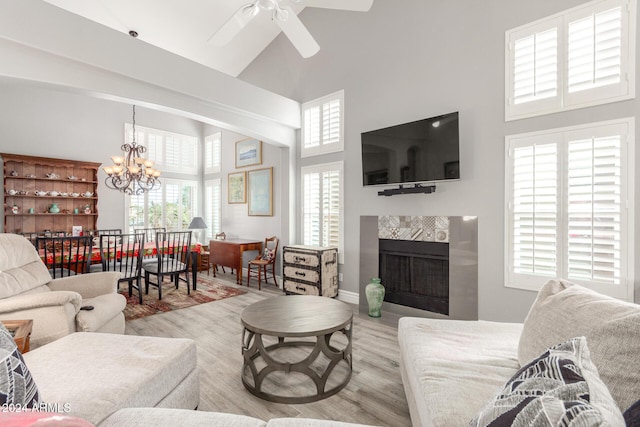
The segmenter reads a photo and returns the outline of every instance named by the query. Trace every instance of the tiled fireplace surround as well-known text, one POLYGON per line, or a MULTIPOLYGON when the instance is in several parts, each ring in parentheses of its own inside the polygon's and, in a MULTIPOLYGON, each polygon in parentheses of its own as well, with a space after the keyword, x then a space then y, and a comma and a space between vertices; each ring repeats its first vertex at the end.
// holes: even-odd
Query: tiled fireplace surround
POLYGON ((367 303, 364 289, 371 277, 378 277, 379 247, 378 239, 388 239, 449 243, 449 316, 387 302, 383 302, 383 310, 406 316, 412 316, 469 320, 478 320, 478 249, 477 240, 478 234, 477 217, 445 216, 416 216, 386 215, 384 216, 360 216, 360 253, 359 306, 361 312, 367 312, 367 303))

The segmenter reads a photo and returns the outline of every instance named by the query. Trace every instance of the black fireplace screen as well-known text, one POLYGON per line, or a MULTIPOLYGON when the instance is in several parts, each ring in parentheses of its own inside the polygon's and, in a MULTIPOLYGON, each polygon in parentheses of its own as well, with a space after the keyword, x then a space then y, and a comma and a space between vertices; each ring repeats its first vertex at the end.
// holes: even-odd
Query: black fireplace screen
POLYGON ((449 314, 449 245, 445 243, 379 239, 379 274, 386 291, 384 300, 393 303, 426 310, 447 315, 449 314))

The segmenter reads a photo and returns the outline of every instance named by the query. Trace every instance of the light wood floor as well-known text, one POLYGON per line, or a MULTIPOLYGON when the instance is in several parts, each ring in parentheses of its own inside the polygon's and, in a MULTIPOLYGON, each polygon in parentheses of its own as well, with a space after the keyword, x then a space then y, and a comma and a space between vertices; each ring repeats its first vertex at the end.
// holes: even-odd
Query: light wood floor
MULTIPOLYGON (((247 415, 266 420, 278 417, 294 417, 324 419, 391 427, 411 426, 409 414, 399 369, 399 352, 397 340, 397 318, 384 312, 382 319, 373 319, 359 313, 354 305, 353 346, 353 373, 349 384, 334 396, 317 402, 293 405, 271 403, 255 397, 244 388, 240 380, 242 364, 240 314, 245 307, 262 299, 282 294, 272 284, 258 292, 254 281, 247 294, 127 322, 125 334, 170 337, 184 337, 193 339, 197 342, 200 377, 200 410, 223 412, 247 415)), ((227 285, 236 287, 232 275, 218 274, 218 278, 229 279, 227 285)))

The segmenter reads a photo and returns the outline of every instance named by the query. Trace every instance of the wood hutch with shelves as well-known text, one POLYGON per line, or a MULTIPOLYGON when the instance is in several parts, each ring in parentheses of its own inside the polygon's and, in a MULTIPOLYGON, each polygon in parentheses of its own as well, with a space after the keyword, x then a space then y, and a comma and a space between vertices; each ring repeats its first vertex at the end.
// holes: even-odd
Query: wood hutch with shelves
POLYGON ((4 232, 15 233, 38 233, 46 231, 60 231, 71 232, 73 226, 82 226, 83 230, 95 230, 98 217, 97 205, 98 199, 97 188, 98 184, 97 175, 100 163, 0 153, 3 162, 4 194, 4 232))

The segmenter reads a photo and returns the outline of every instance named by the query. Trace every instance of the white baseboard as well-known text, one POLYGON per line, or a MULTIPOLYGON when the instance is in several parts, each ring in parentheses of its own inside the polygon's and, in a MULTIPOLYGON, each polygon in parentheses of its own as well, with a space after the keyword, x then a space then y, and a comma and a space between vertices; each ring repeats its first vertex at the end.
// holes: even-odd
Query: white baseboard
POLYGON ((359 305, 359 293, 349 291, 339 290, 338 293, 337 299, 347 303, 358 305, 359 305))

